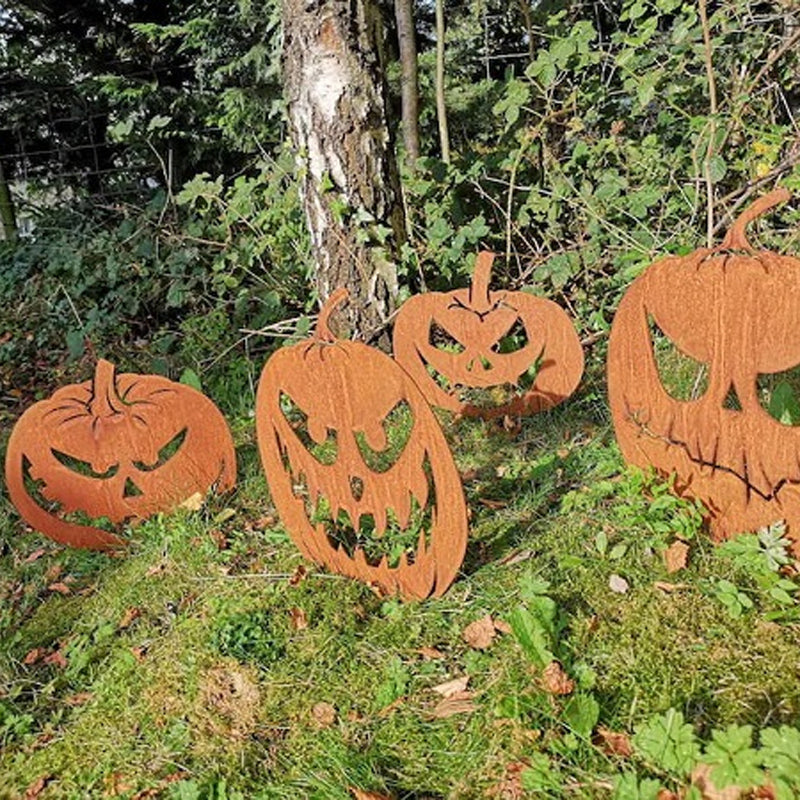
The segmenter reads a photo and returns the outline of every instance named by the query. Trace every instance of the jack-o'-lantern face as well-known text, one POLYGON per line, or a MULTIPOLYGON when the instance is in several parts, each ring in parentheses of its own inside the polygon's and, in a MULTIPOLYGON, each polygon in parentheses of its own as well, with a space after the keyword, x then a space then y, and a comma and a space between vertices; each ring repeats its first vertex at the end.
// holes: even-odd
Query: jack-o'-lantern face
POLYGON ((328 312, 345 295, 335 292, 321 317, 315 338, 276 352, 266 364, 259 382, 256 417, 259 447, 274 501, 286 528, 302 552, 309 558, 340 573, 380 586, 383 590, 417 598, 442 594, 453 580, 463 557, 466 541, 466 510, 459 478, 442 433, 422 396, 402 370, 381 352, 356 342, 334 340, 325 326, 328 312))
POLYGON ((612 328, 608 361, 609 394, 617 436, 625 458, 641 467, 651 465, 665 474, 676 472, 678 490, 701 500, 708 506, 713 533, 718 539, 785 519, 796 542, 800 533, 800 429, 781 423, 768 411, 759 387, 765 377, 788 371, 800 364, 800 260, 770 252, 753 250, 743 232, 749 221, 790 196, 780 189, 763 198, 741 216, 719 248, 697 251, 683 258, 671 257, 655 263, 635 281, 621 302, 612 328), (679 352, 702 365, 699 379, 689 397, 677 399, 661 381, 654 349, 654 337, 671 341, 679 352))
POLYGON ((530 414, 555 406, 572 393, 580 380, 583 368, 583 354, 576 332, 563 310, 551 301, 521 292, 489 291, 488 286, 494 254, 485 251, 478 254, 471 288, 445 293, 433 292, 412 297, 400 308, 394 330, 393 345, 396 359, 415 380, 428 401, 437 406, 468 416, 496 417, 508 414, 530 414), (477 405, 464 398, 470 389, 489 389, 508 386, 511 396, 493 405, 477 405))
POLYGON ((65 516, 77 511, 90 518, 106 518, 114 523, 143 518, 172 508, 196 493, 204 493, 213 485, 230 489, 235 481, 235 454, 225 420, 210 400, 192 388, 160 377, 125 374, 116 377, 113 364, 100 360, 93 381, 61 388, 48 400, 35 404, 21 417, 10 438, 5 467, 11 498, 29 524, 59 542, 96 549, 123 544, 124 540, 101 529, 68 521, 65 516), (54 502, 59 513, 51 513, 42 505, 54 502), (41 484, 33 495, 29 490, 31 481, 41 484))

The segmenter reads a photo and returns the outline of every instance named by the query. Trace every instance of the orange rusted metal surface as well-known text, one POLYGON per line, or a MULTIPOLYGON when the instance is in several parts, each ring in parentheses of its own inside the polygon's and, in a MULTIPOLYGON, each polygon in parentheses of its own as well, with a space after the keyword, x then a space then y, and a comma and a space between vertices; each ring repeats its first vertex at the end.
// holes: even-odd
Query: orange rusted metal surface
POLYGON ((236 466, 233 442, 224 418, 211 400, 192 388, 156 375, 116 374, 114 365, 101 359, 91 381, 59 388, 49 399, 36 403, 23 414, 12 431, 7 449, 5 469, 10 498, 25 521, 48 537, 63 544, 94 549, 105 549, 125 545, 125 539, 94 526, 65 518, 76 511, 91 519, 106 518, 114 523, 144 518, 158 512, 170 510, 198 493, 205 494, 212 486, 221 490, 234 487, 236 466))
POLYGON ((506 415, 527 415, 551 408, 566 399, 577 387, 583 371, 584 357, 578 336, 566 313, 554 302, 525 293, 500 290, 491 292, 488 287, 494 254, 485 250, 478 255, 470 288, 445 293, 433 292, 412 297, 400 308, 394 330, 393 345, 396 360, 413 378, 430 404, 464 415, 488 418, 506 415), (502 386, 516 386, 539 365, 531 385, 497 405, 481 406, 462 400, 460 396, 463 388, 486 389, 502 386), (509 334, 516 334, 516 343, 509 334))
POLYGON ((347 297, 346 289, 336 290, 322 310, 313 338, 277 351, 264 366, 256 398, 256 423, 259 449, 274 503, 288 532, 306 557, 334 571, 411 599, 443 594, 454 579, 464 557, 467 537, 467 514, 460 478, 442 432, 428 404, 410 378, 390 357, 359 342, 335 339, 328 328, 328 318, 333 308, 347 297))
POLYGON ((789 191, 778 189, 758 200, 737 219, 718 248, 698 250, 684 257, 667 257, 653 264, 632 284, 620 304, 612 326, 607 367, 609 398, 617 437, 625 459, 634 464, 676 474, 676 490, 703 501, 707 507, 713 536, 719 540, 785 519, 796 550, 800 541, 800 428, 779 422, 766 409, 758 387, 759 377, 781 373, 800 364, 800 259, 753 248, 745 236, 746 225, 773 207, 790 199, 789 191), (678 400, 668 392, 659 376, 652 332, 656 329, 684 355, 707 367, 707 387, 702 395, 678 400))

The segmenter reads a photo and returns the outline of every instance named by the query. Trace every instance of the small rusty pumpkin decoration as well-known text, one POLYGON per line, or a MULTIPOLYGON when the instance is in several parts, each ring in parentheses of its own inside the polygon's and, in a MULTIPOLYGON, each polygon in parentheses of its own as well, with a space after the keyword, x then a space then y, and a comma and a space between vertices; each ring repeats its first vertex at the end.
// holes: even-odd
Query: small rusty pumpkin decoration
POLYGON ((443 434, 431 410, 414 383, 390 357, 364 344, 335 338, 327 326, 330 313, 347 295, 345 288, 334 292, 321 312, 313 338, 277 351, 266 363, 259 382, 256 403, 257 439, 273 500, 289 534, 306 557, 334 571, 411 599, 443 594, 454 579, 463 559, 467 537, 467 514, 460 479, 443 434), (399 538, 406 542, 400 554, 391 549, 399 538), (400 418, 404 426, 392 425, 400 418))
POLYGON ((784 520, 797 549, 800 538, 800 428, 781 423, 766 410, 758 386, 759 376, 771 376, 800 365, 800 259, 753 248, 744 235, 747 224, 790 197, 789 192, 779 188, 755 202, 735 221, 720 246, 658 260, 633 282, 620 304, 612 326, 607 367, 609 397, 617 438, 625 459, 643 468, 651 465, 664 474, 676 473, 676 491, 701 500, 708 508, 712 532, 716 540, 784 520), (658 373, 654 336, 667 337, 680 353, 707 367, 707 387, 702 395, 679 400, 667 390, 658 373))
POLYGON ((404 303, 397 316, 393 339, 395 358, 414 379, 430 404, 467 416, 496 417, 508 414, 527 415, 548 409, 560 403, 574 391, 582 376, 584 360, 580 341, 566 313, 555 302, 522 292, 490 291, 488 287, 494 254, 485 250, 478 255, 470 288, 445 293, 433 292, 414 296, 404 303), (463 388, 484 389, 505 386, 516 387, 535 369, 535 378, 530 386, 516 392, 511 399, 494 406, 480 406, 461 400, 463 388))
POLYGON ((5 467, 9 496, 23 518, 34 528, 61 544, 94 549, 105 549, 125 545, 125 539, 94 526, 68 520, 63 517, 75 511, 94 519, 105 518, 115 523, 142 518, 173 508, 198 493, 204 494, 213 486, 224 491, 235 484, 235 452, 227 424, 213 402, 197 390, 157 375, 115 374, 114 364, 100 359, 91 381, 59 388, 50 398, 32 405, 18 421, 9 438, 5 467), (51 502, 58 505, 57 513, 43 507, 51 502), (32 483, 40 482, 31 495, 32 483))

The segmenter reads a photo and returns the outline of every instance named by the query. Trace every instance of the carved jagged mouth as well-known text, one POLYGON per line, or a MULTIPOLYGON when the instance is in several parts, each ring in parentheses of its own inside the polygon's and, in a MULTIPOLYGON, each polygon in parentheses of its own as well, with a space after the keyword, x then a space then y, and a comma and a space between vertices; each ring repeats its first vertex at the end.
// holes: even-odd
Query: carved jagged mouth
POLYGON ((126 527, 136 520, 136 514, 128 515, 116 522, 104 517, 95 518, 76 507, 67 507, 51 492, 44 479, 34 477, 32 464, 27 457, 23 456, 22 463, 24 488, 29 497, 45 512, 67 523, 78 525, 87 525, 117 536, 124 536, 126 527))
POLYGON ((503 405, 512 401, 521 394, 529 390, 535 382, 543 363, 543 359, 541 355, 528 370, 518 377, 516 383, 506 382, 487 387, 475 387, 452 381, 429 363, 425 365, 428 373, 431 378, 444 392, 463 404, 468 404, 477 408, 488 408, 503 405))
MULTIPOLYGON (((321 490, 313 489, 302 470, 292 470, 284 454, 284 464, 290 477, 294 496, 302 500, 307 520, 318 534, 324 534, 332 551, 343 551, 353 560, 360 551, 368 565, 376 567, 384 563, 392 569, 412 564, 431 547, 431 531, 435 520, 436 508, 435 490, 428 464, 423 464, 428 486, 427 497, 417 497, 409 490, 406 510, 383 509, 360 507, 357 514, 341 505, 335 508, 321 490)), ((353 487, 353 495, 360 500, 364 490, 363 483, 360 488, 353 487)), ((362 506, 357 500, 356 506, 362 506)))
POLYGON ((742 467, 741 471, 735 468, 717 462, 718 440, 715 444, 712 458, 707 459, 693 453, 689 443, 675 437, 670 430, 667 434, 659 434, 654 431, 644 422, 638 418, 637 413, 628 406, 626 410, 626 418, 639 430, 640 434, 654 440, 662 441, 670 446, 676 447, 683 451, 691 462, 701 468, 710 470, 712 475, 718 472, 731 475, 741 482, 745 490, 747 504, 755 496, 766 502, 773 501, 780 506, 781 501, 778 495, 785 486, 795 486, 800 485, 800 479, 794 480, 787 478, 782 478, 772 487, 771 491, 764 491, 750 481, 746 453, 742 452, 742 467))

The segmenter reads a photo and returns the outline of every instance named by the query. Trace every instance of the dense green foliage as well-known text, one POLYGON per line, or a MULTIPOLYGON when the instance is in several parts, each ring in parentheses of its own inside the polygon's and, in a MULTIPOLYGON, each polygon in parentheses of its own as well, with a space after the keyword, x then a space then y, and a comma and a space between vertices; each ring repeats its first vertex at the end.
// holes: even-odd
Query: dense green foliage
MULTIPOLYGON (((430 3, 418 3, 423 158, 402 176, 410 232, 399 268, 403 292, 467 285, 476 249, 498 250, 494 283, 550 295, 572 312, 587 347, 587 377, 575 401, 508 431, 492 423, 444 420, 471 506, 471 539, 462 574, 444 599, 407 605, 307 567, 276 521, 258 464, 251 417, 257 377, 268 351, 309 328, 312 264, 279 94, 279 8, 276 0, 66 4, 12 0, 0 17, 0 156, 10 153, 23 132, 33 179, 15 197, 29 228, 16 246, 0 241, 0 442, 23 407, 69 378, 85 379, 96 354, 114 359, 122 369, 189 375, 224 409, 233 427, 241 469, 237 493, 196 511, 155 518, 130 531, 131 551, 125 558, 65 550, 28 534, 3 494, 0 504, 0 798, 18 796, 42 778, 45 796, 230 800, 242 798, 351 798, 355 788, 400 799, 560 797, 653 800, 665 789, 700 798, 699 780, 751 788, 770 780, 779 800, 800 796, 799 570, 778 525, 712 548, 696 506, 673 496, 669 484, 624 468, 610 432, 603 382, 604 338, 620 296, 632 279, 659 254, 687 252, 721 233, 748 201, 780 182, 800 195, 800 9, 779 0, 710 2, 707 46, 697 2, 677 0, 513 3, 493 0, 448 3, 447 70, 452 162, 438 159, 430 3), (103 178, 73 145, 84 141, 86 112, 97 113, 99 153, 114 169, 103 178), (469 678, 458 713, 442 713, 437 687, 455 678, 469 678), (463 630, 488 614, 499 626, 490 647, 471 647, 463 630), (544 670, 557 659, 573 691, 563 695, 548 688, 544 670), (689 547, 689 565, 668 573, 664 553, 677 542, 689 547)), ((800 216, 796 202, 770 213, 752 239, 786 252, 798 252, 800 216)), ((778 384, 769 410, 789 425, 800 421, 798 399, 778 384)), ((674 351, 663 352, 663 371, 688 392, 698 378, 674 351)), ((388 64, 387 77, 396 106, 398 65, 388 64)), ((392 52, 392 16, 386 3, 387 52, 392 52)))

